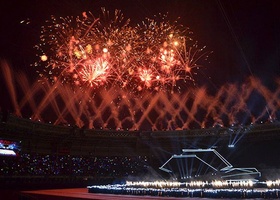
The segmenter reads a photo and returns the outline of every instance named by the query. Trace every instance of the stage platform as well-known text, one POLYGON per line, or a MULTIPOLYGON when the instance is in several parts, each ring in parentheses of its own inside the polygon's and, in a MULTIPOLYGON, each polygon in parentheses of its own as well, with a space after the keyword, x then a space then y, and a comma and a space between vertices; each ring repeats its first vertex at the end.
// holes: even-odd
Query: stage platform
MULTIPOLYGON (((73 200, 81 200, 85 199, 100 200, 150 200, 156 199, 161 200, 167 199, 170 200, 174 200, 187 199, 185 198, 166 197, 146 196, 142 196, 122 195, 102 194, 88 193, 88 189, 86 188, 73 188, 71 189, 56 189, 44 190, 22 191, 20 193, 20 200, 35 200, 33 199, 40 200, 64 200, 68 199, 73 200)), ((195 199, 197 198, 192 198, 195 199)))

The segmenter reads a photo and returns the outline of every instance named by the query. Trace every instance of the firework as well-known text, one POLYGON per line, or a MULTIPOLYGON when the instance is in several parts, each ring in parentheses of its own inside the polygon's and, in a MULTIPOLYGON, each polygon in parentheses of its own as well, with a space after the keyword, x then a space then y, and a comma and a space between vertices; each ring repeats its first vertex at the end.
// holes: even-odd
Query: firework
POLYGON ((177 24, 177 21, 171 23, 166 20, 166 16, 160 17, 159 20, 151 19, 146 19, 140 24, 134 27, 130 26, 130 20, 124 18, 123 14, 117 9, 112 16, 103 8, 101 15, 97 17, 90 13, 82 12, 82 16, 74 17, 57 18, 53 16, 46 23, 42 28, 41 42, 36 47, 39 51, 40 62, 35 64, 43 69, 37 71, 39 71, 41 77, 46 77, 53 82, 59 81, 64 84, 72 84, 82 88, 112 87, 116 86, 131 89, 131 91, 140 91, 144 89, 155 90, 165 90, 171 88, 176 88, 179 80, 193 80, 193 70, 196 66, 199 60, 208 56, 204 49, 199 49, 196 43, 189 37, 190 33, 187 28, 177 24))

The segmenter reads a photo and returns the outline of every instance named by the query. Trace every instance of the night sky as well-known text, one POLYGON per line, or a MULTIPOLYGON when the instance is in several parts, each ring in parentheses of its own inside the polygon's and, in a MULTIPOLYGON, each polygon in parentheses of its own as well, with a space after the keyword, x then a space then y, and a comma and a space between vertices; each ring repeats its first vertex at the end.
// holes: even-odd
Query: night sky
POLYGON ((204 67, 200 74, 196 79, 199 84, 206 85, 211 88, 218 88, 225 83, 242 81, 251 75, 259 77, 267 84, 280 75, 280 19, 279 14, 280 2, 277 0, 237 0, 233 1, 229 0, 109 0, 79 0, 75 1, 71 0, 52 0, 46 1, 36 0, 22 1, 10 0, 8 1, 1 1, 1 17, 0 42, 1 46, 0 53, 0 57, 7 60, 15 70, 19 69, 31 75, 36 76, 35 70, 29 66, 38 59, 35 55, 33 47, 39 40, 40 26, 44 25, 44 21, 52 15, 65 17, 66 16, 77 16, 86 11, 90 11, 97 16, 100 12, 100 8, 103 7, 110 11, 117 9, 121 10, 126 18, 131 18, 131 24, 140 23, 146 16, 151 18, 159 13, 169 13, 170 22, 180 17, 179 23, 190 28, 193 32, 193 38, 198 41, 200 46, 206 46, 208 51, 213 51, 209 58, 209 62, 203 63, 204 67), (24 23, 19 23, 24 19, 24 23))

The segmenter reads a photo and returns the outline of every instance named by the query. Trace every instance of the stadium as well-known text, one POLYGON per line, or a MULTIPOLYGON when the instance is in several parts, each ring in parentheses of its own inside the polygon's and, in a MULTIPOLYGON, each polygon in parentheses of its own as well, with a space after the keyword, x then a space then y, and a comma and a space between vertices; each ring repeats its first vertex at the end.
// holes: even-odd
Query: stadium
POLYGON ((16 8, 11 1, 2 18, 5 29, 1 29, 1 40, 6 47, 0 58, 1 85, 0 130, 0 166, 1 196, 10 199, 170 199, 193 198, 279 198, 280 181, 280 123, 279 38, 274 28, 278 22, 274 20, 275 14, 272 4, 247 2, 251 12, 240 11, 242 5, 221 1, 200 3, 196 1, 182 2, 155 1, 157 6, 144 1, 89 2, 67 1, 44 3, 27 3, 21 8, 16 8), (200 43, 185 24, 191 25, 206 45, 200 43), (255 19, 259 14, 262 9, 261 16, 271 11, 266 19, 260 17, 258 24, 255 19), (9 10, 19 14, 6 20, 9 10), (214 37, 214 33, 221 42, 221 46, 214 37), (248 32, 242 35, 241 27, 248 32), (205 25, 204 30, 196 20, 205 25), (23 39, 19 39, 17 33, 21 33, 23 39), (183 18, 174 20, 179 15, 183 18), (95 7, 88 11, 89 6, 95 7))
MULTIPOLYGON (((1 114, 1 136, 1 150, 13 152, 5 155, 2 151, 1 174, 2 185, 11 189, 11 187, 27 189, 70 188, 85 187, 98 184, 104 185, 109 184, 122 184, 126 181, 133 183, 142 182, 150 183, 160 181, 165 185, 168 181, 186 183, 220 181, 231 181, 233 185, 238 181, 252 181, 268 189, 267 180, 278 180, 278 170, 268 167, 277 166, 280 162, 276 159, 278 155, 280 123, 278 121, 251 126, 226 128, 218 127, 206 129, 171 131, 137 131, 74 129, 67 126, 57 126, 16 117, 12 115, 6 116, 1 114), (212 151, 203 154, 197 152, 196 157, 204 160, 197 160, 194 156, 186 157, 182 155, 193 155, 193 153, 183 152, 185 147, 194 150, 193 146, 200 146, 206 149, 215 149, 224 160, 217 159, 212 151), (222 170, 228 162, 220 155, 226 155, 233 165, 229 169, 238 169, 238 172, 232 170, 230 174, 222 170), (242 137, 242 141, 235 145, 229 145, 232 137, 242 137), (173 163, 166 163, 170 157, 174 158, 173 163)), ((201 189, 202 185, 193 185, 188 188, 201 189)), ((252 185, 242 187, 251 189, 252 185)), ((232 188, 227 185, 220 188, 232 188)), ((208 185, 204 188, 214 188, 208 185)), ((277 184, 272 187, 279 188, 277 184)), ((241 189, 242 186, 235 186, 241 189)))

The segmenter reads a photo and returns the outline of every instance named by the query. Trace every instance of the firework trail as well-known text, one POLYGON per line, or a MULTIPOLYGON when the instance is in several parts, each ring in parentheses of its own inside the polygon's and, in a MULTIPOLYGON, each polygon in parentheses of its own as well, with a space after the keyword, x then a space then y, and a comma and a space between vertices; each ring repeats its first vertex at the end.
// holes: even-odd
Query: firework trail
POLYGON ((148 89, 157 91, 172 90, 175 88, 179 90, 178 82, 184 79, 184 83, 188 81, 194 81, 193 77, 196 73, 194 69, 198 69, 197 64, 198 60, 207 59, 209 52, 204 52, 204 48, 199 49, 197 43, 192 41, 189 30, 181 25, 176 21, 171 23, 166 20, 167 16, 163 15, 155 19, 146 19, 134 27, 130 25, 130 19, 125 19, 121 12, 117 9, 112 16, 103 8, 100 16, 96 17, 91 13, 82 12, 82 16, 59 18, 52 16, 42 28, 40 42, 36 47, 40 61, 35 64, 41 77, 46 77, 53 83, 59 80, 63 84, 70 84, 75 86, 84 90, 89 87, 95 89, 101 87, 110 88, 115 86, 128 89, 133 92, 136 92, 148 89))

